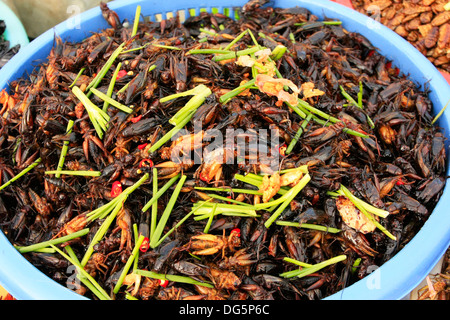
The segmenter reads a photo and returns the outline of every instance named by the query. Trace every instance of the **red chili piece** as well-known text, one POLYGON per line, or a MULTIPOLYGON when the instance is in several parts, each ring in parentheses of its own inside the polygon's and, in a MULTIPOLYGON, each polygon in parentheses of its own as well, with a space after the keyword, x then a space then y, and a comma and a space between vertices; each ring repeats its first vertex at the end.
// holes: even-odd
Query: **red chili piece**
POLYGON ((116 197, 122 193, 122 186, 120 182, 119 181, 115 181, 114 183, 113 181, 111 192, 111 196, 115 198, 116 197))
POLYGON ((153 166, 154 165, 152 160, 147 158, 142 160, 141 160, 139 164, 139 168, 144 167, 148 167, 152 168, 153 166))
POLYGON ((200 179, 201 180, 205 182, 209 182, 209 179, 207 174, 202 173, 201 172, 199 177, 200 179))
POLYGON ((136 123, 142 119, 142 115, 139 115, 139 116, 131 118, 130 120, 132 123, 136 123))
POLYGON ((160 279, 159 282, 160 286, 161 286, 165 288, 168 286, 169 282, 167 279, 163 280, 164 279, 160 279))
POLYGON ((141 245, 139 250, 144 253, 148 250, 150 246, 149 239, 148 237, 145 237, 141 245))
POLYGON ((145 144, 138 145, 138 149, 141 150, 145 148, 148 144, 149 143, 143 143, 145 144))
POLYGON ((125 70, 120 70, 117 75, 116 81, 117 80, 118 80, 126 75, 127 75, 127 71, 125 70))
POLYGON ((231 233, 237 233, 237 236, 240 237, 240 229, 238 228, 236 228, 232 230, 231 233))
POLYGON ((285 143, 279 146, 279 154, 284 157, 285 156, 285 152, 287 148, 287 146, 285 143))

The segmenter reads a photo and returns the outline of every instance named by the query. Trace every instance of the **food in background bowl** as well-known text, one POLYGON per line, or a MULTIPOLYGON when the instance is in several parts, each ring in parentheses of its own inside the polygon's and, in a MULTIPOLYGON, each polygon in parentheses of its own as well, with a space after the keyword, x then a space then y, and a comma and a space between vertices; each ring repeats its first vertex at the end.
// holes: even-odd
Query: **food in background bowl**
POLYGON ((0 21, 0 68, 1 68, 18 52, 20 48, 20 44, 16 44, 15 46, 11 47, 10 45, 10 41, 6 40, 3 35, 7 27, 5 21, 1 20, 0 21))
POLYGON ((448 74, 450 71, 450 56, 448 49, 450 46, 450 8, 447 0, 419 1, 371 1, 353 0, 352 3, 356 10, 373 18, 379 21, 407 40, 433 63, 439 70, 448 74))

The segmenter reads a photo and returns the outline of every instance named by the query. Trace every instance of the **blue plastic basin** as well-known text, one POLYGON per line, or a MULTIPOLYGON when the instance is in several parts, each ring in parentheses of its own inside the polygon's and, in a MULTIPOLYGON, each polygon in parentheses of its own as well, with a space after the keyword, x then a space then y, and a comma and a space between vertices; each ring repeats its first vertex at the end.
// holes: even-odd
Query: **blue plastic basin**
MULTIPOLYGON (((447 212, 450 207, 449 189, 447 185, 438 204, 428 220, 418 234, 395 256, 367 277, 326 299, 402 299, 421 282, 444 253, 450 243, 450 219, 447 212)), ((305 0, 275 0, 272 6, 287 8, 297 6, 305 7, 321 18, 326 17, 342 21, 346 30, 358 32, 368 38, 381 52, 414 81, 421 86, 426 83, 430 90, 429 98, 433 101, 435 113, 439 112, 450 98, 450 86, 432 64, 406 41, 386 27, 365 16, 343 6, 329 1, 305 0)), ((0 231, 0 284, 18 299, 85 299, 53 281, 33 266, 15 250, 4 235, 0 231)), ((98 7, 82 13, 79 17, 62 23, 42 35, 30 43, 27 48, 15 56, 0 72, 0 90, 7 87, 9 81, 22 77, 25 72, 31 72, 35 62, 46 58, 52 47, 55 33, 68 41, 80 41, 94 32, 109 27, 102 17, 98 7)), ((108 6, 117 12, 120 18, 133 21, 137 4, 142 6, 142 15, 155 17, 154 14, 162 14, 164 19, 168 12, 172 13, 183 9, 189 17, 188 10, 195 7, 180 0, 164 1, 147 0, 149 1, 127 0, 110 2, 108 6)), ((242 6, 247 0, 213 1, 200 0, 194 3, 197 14, 200 8, 206 8, 208 12, 213 8, 218 8, 221 13, 223 9, 242 6)), ((439 125, 443 128, 445 135, 449 139, 449 112, 440 117, 439 125)))

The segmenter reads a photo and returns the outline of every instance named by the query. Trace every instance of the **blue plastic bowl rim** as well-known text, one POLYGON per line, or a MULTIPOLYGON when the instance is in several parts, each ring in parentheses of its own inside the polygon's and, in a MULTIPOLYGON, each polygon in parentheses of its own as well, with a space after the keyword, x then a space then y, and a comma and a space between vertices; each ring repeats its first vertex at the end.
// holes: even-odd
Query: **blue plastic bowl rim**
MULTIPOLYGON (((450 245, 450 220, 445 216, 450 199, 447 185, 440 200, 433 213, 418 234, 399 252, 395 256, 362 280, 326 298, 326 300, 353 299, 379 300, 386 299, 402 299, 421 282, 450 245)), ((287 8, 297 6, 304 7, 321 18, 326 17, 342 21, 347 30, 360 33, 367 38, 396 66, 422 87, 426 84, 430 89, 429 97, 433 103, 435 113, 439 112, 450 98, 449 85, 434 66, 408 42, 383 25, 359 13, 339 4, 328 1, 300 0, 280 0, 270 4, 276 7, 287 8)), ((32 265, 14 249, 2 232, 0 232, 0 284, 18 299, 49 299, 53 300, 64 299, 70 300, 86 299, 52 280, 32 265)), ((120 0, 107 3, 109 7, 117 12, 122 19, 127 18, 132 21, 136 6, 140 4, 144 15, 177 11, 181 9, 202 8, 209 10, 213 7, 218 9, 240 7, 247 1, 239 0, 222 1, 218 0, 208 2, 200 1, 194 5, 187 5, 182 1, 159 2, 154 0, 145 1, 137 0, 120 0)), ((32 53, 53 41, 54 34, 64 35, 68 31, 66 21, 40 36, 30 43, 27 52, 15 56, 0 72, 0 88, 6 87, 8 81, 21 67, 21 63, 26 64, 32 53)), ((104 22, 99 22, 96 17, 102 20, 98 6, 83 13, 79 17, 81 22, 95 21, 95 25, 101 28, 108 27, 104 22)), ((450 119, 448 113, 443 113, 438 124, 444 129, 447 139, 450 119)), ((90 25, 88 30, 93 31, 90 25)))

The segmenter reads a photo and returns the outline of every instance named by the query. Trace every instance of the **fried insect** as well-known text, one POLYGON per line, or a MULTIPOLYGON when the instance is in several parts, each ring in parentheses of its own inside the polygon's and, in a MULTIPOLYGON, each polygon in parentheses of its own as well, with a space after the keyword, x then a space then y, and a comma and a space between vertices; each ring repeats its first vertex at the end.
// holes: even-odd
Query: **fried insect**
POLYGON ((234 248, 240 246, 240 230, 232 230, 227 238, 225 234, 221 237, 215 235, 209 234, 202 234, 193 236, 185 247, 189 250, 195 255, 213 255, 222 250, 222 254, 224 256, 225 250, 234 251, 234 248))

